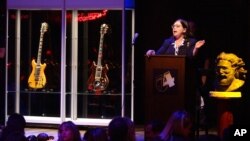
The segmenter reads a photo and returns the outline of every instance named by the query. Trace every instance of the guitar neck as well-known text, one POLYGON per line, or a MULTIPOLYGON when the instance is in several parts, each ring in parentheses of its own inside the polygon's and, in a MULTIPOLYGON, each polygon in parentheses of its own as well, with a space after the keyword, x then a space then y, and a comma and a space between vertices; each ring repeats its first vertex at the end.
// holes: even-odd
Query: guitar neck
POLYGON ((45 33, 41 32, 40 37, 39 46, 37 58, 37 65, 40 65, 41 63, 41 56, 42 52, 43 38, 44 34, 45 33))
POLYGON ((103 42, 104 34, 101 34, 100 37, 99 49, 98 54, 97 66, 102 66, 102 62, 103 52, 103 42))

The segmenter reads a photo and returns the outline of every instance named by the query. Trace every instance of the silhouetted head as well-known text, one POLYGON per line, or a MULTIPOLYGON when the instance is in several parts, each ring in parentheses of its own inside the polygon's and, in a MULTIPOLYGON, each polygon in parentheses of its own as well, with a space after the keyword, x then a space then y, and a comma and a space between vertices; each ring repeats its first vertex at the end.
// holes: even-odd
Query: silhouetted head
POLYGON ((59 126, 58 131, 58 141, 81 141, 80 131, 79 130, 77 126, 71 121, 66 121, 64 122, 59 126))
POLYGON ((114 118, 113 118, 109 124, 108 129, 108 133, 110 140, 111 141, 127 141, 128 139, 128 135, 129 129, 126 119, 122 117, 116 117, 114 118))
POLYGON ((189 137, 189 136, 191 132, 192 122, 191 117, 189 113, 183 110, 179 110, 172 113, 172 114, 168 120, 168 121, 163 130, 160 134, 160 137, 165 140, 169 139, 172 136, 180 136, 185 138, 189 137))
POLYGON ((16 113, 13 114, 8 117, 7 124, 6 126, 14 129, 20 129, 20 130, 24 129, 26 125, 26 121, 23 116, 23 115, 16 113))

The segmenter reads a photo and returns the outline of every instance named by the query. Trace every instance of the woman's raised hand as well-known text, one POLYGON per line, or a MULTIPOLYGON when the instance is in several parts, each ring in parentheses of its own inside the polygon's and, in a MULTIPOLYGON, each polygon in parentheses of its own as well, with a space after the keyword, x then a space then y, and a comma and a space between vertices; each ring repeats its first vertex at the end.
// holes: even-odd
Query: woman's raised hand
POLYGON ((146 52, 146 56, 149 56, 147 57, 154 55, 155 55, 155 51, 153 50, 149 50, 146 52))
POLYGON ((196 42, 195 47, 197 49, 204 45, 205 44, 205 40, 200 40, 196 42))

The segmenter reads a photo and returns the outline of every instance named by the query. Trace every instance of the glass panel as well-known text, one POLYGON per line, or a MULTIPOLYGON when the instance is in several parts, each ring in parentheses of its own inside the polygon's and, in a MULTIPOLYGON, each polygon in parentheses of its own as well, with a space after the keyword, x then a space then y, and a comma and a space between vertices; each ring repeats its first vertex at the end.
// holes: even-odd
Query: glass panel
MULTIPOLYGON (((72 111, 70 107, 72 101, 71 98, 72 86, 71 81, 75 81, 72 78, 72 64, 76 63, 72 59, 72 53, 77 49, 77 81, 77 118, 111 118, 118 115, 121 115, 121 86, 122 77, 121 75, 122 69, 122 11, 121 10, 81 10, 76 12, 78 21, 77 26, 77 38, 71 36, 74 29, 72 21, 72 11, 67 11, 67 60, 66 87, 67 95, 66 100, 67 104, 67 108, 66 112, 68 117, 72 111), (72 42, 77 39, 77 48, 72 46, 72 42), (99 85, 96 81, 100 82, 100 88, 98 85, 99 85), (101 26, 106 23, 105 27, 101 26), (101 91, 97 90, 99 87, 101 91), (98 69, 99 67, 103 69, 98 69)), ((125 47, 128 52, 125 57, 126 85, 126 115, 130 116, 130 86, 131 85, 130 80, 130 58, 131 43, 127 43, 125 47)), ((126 28, 131 29, 131 20, 126 23, 126 28)), ((129 30, 126 34, 126 38, 131 39, 131 33, 129 30)), ((130 14, 129 18, 131 18, 131 11, 130 14)))
MULTIPOLYGON (((16 43, 19 37, 16 38, 16 34, 17 30, 16 21, 17 15, 15 10, 9 11, 9 20, 8 57, 8 100, 8 104, 14 105, 14 98, 9 98, 20 94, 20 112, 25 115, 34 116, 60 116, 60 66, 61 38, 61 11, 21 11, 20 17, 21 21, 20 28, 20 66, 18 60, 16 63, 16 56, 17 58, 16 52, 17 48, 16 43), (20 79, 16 74, 16 70, 18 71, 20 68, 20 79), (18 83, 20 83, 20 91, 19 89, 18 83)), ((11 109, 8 108, 8 112, 13 112, 13 108, 11 109)))
MULTIPOLYGON (((27 92, 24 91, 20 92, 20 113, 26 116, 37 116, 60 117, 60 113, 58 112, 60 108, 60 93, 52 92, 27 92)), ((14 92, 9 92, 7 96, 8 100, 8 114, 15 112, 15 105, 16 93, 14 92)))
POLYGON ((7 81, 8 79, 7 89, 10 91, 15 91, 15 71, 16 73, 15 60, 16 56, 15 55, 16 50, 15 45, 16 41, 15 32, 16 15, 16 11, 9 11, 9 26, 8 43, 8 52, 9 52, 7 60, 8 60, 7 68, 8 70, 8 74, 7 81), (13 30, 10 30, 11 29, 13 30))
POLYGON ((67 21, 66 42, 66 76, 66 80, 61 80, 61 26, 62 22, 61 11, 38 11, 31 11, 25 10, 21 11, 20 37, 15 35, 18 31, 17 20, 17 10, 9 10, 8 54, 7 77, 7 92, 8 114, 15 112, 16 108, 20 108, 20 113, 26 116, 35 116, 60 117, 61 100, 60 81, 66 81, 66 118, 72 118, 72 114, 78 118, 106 118, 110 119, 115 116, 121 115, 122 103, 122 77, 125 77, 125 100, 124 104, 125 112, 125 116, 131 117, 131 30, 131 11, 126 11, 125 36, 125 40, 123 40, 122 31, 122 10, 82 10, 77 12, 77 26, 72 21, 72 11, 68 11, 66 17, 67 21), (96 81, 97 74, 102 74, 101 76, 108 81, 107 86, 100 92, 95 89, 89 88, 92 83, 97 89, 99 85, 96 81), (124 43, 125 54, 124 59, 126 64, 122 65, 122 44, 124 43), (104 70, 106 65, 108 69, 105 73, 95 73, 100 71, 99 68, 100 65, 104 70), (107 31, 104 32, 102 26, 104 23, 108 25, 107 31), (73 31, 77 31, 77 37, 72 37, 73 31), (15 43, 20 39, 20 48, 15 43), (48 25, 44 30, 44 21, 48 25), (122 76, 122 68, 125 72, 125 76, 122 76), (93 70, 92 68, 95 61, 96 65, 93 70), (76 47, 74 43, 77 39, 76 47), (75 61, 74 55, 77 56, 75 61), (74 68, 77 69, 75 74, 74 68), (18 54, 20 49, 20 57, 18 54), (19 99, 20 97, 20 101, 15 101, 19 99))

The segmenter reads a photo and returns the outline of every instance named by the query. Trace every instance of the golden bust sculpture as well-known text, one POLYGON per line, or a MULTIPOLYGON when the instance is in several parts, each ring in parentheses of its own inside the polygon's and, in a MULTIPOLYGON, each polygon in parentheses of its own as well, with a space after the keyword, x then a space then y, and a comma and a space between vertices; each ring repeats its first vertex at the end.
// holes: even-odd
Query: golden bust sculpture
POLYGON ((232 92, 236 91, 241 87, 243 86, 245 81, 247 70, 244 69, 245 64, 241 58, 232 53, 228 53, 222 52, 217 56, 216 63, 216 91, 228 92, 232 92))

